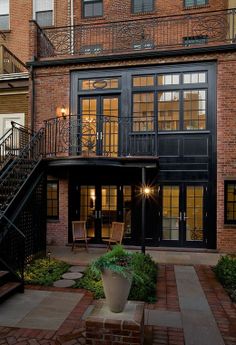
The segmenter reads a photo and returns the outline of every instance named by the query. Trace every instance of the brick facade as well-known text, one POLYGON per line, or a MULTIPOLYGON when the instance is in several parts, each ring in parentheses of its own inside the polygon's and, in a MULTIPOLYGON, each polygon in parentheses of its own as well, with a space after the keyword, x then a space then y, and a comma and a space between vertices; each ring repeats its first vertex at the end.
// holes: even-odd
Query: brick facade
POLYGON ((48 245, 63 245, 67 244, 68 240, 68 180, 63 178, 59 179, 59 220, 48 222, 47 227, 47 241, 48 245))

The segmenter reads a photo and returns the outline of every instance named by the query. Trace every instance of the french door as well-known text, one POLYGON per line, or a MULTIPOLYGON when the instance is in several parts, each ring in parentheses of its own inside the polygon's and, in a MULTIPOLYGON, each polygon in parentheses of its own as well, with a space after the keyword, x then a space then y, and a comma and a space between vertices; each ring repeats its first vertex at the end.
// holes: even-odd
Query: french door
POLYGON ((204 244, 206 235, 207 214, 206 207, 206 197, 207 189, 205 185, 199 184, 176 184, 168 185, 170 184, 161 186, 161 203, 162 207, 160 212, 161 220, 161 241, 171 244, 181 246, 200 246, 204 244))
POLYGON ((79 215, 79 219, 86 221, 88 236, 94 238, 95 242, 100 242, 102 238, 107 238, 110 234, 111 226, 113 221, 123 221, 125 224, 125 237, 129 238, 131 235, 131 186, 103 185, 80 185, 79 215))
POLYGON ((80 104, 79 108, 80 112, 79 119, 79 127, 80 131, 79 136, 79 146, 81 152, 89 152, 90 154, 108 156, 117 156, 118 152, 118 133, 119 125, 118 127, 119 107, 119 96, 107 95, 102 95, 100 96, 92 96, 80 97, 80 104))

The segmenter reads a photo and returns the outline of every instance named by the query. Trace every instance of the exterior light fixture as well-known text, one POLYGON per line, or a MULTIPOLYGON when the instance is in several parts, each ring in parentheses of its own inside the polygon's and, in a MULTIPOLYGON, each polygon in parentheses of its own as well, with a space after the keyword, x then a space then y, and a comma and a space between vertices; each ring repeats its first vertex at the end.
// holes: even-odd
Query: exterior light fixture
POLYGON ((48 260, 50 263, 51 257, 52 251, 51 253, 50 248, 47 253, 48 260))
POLYGON ((62 105, 61 110, 61 115, 64 119, 66 116, 66 112, 65 107, 66 106, 62 105))

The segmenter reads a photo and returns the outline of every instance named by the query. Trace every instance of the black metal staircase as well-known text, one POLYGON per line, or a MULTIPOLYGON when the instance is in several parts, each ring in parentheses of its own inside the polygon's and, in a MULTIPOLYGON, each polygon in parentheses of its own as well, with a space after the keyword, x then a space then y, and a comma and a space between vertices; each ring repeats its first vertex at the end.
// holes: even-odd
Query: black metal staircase
POLYGON ((15 123, 12 123, 12 127, 0 140, 0 247, 0 302, 15 292, 24 290, 24 268, 26 261, 30 259, 39 252, 45 250, 46 240, 46 235, 43 230, 45 219, 44 204, 44 174, 42 160, 42 155, 44 151, 44 129, 40 129, 37 133, 33 133, 26 128, 15 123))

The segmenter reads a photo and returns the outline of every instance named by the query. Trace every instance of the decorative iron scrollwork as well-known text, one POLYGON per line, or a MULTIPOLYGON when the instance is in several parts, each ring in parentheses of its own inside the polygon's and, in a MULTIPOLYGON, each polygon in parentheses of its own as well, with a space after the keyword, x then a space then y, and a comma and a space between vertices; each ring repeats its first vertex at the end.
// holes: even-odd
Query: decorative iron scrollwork
POLYGON ((197 21, 193 28, 194 35, 208 37, 209 40, 226 39, 227 34, 229 31, 229 24, 227 20, 228 19, 226 15, 217 15, 219 16, 213 15, 215 16, 202 16, 196 19, 197 21))

